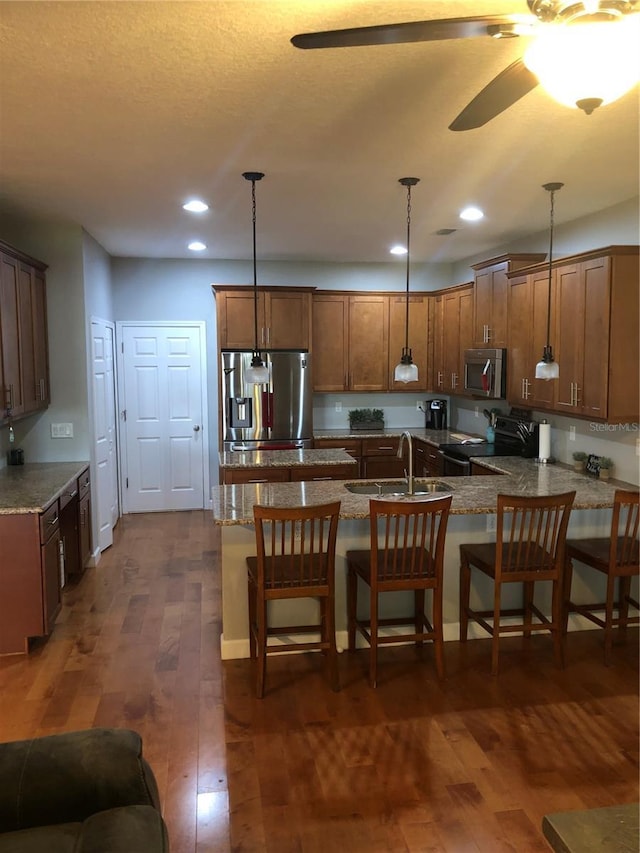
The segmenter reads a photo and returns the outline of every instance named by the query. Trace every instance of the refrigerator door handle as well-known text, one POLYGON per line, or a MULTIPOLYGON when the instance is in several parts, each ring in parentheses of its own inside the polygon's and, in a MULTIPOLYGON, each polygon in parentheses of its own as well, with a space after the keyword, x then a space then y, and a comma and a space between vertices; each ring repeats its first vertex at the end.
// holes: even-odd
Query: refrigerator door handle
POLYGON ((268 390, 263 390, 262 393, 263 415, 263 421, 262 426, 265 428, 273 428, 273 392, 268 390))

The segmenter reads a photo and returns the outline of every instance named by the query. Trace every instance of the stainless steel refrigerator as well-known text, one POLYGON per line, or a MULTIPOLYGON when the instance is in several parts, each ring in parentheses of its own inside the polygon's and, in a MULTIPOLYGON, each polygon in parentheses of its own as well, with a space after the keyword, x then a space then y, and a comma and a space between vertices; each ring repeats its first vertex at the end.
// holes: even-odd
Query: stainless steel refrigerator
POLYGON ((252 352, 223 350, 221 354, 223 423, 223 446, 225 450, 244 449, 268 449, 302 447, 311 447, 313 436, 312 418, 313 414, 310 356, 307 351, 261 351, 261 357, 269 372, 269 382, 262 385, 253 385, 245 383, 245 372, 251 366, 252 352))

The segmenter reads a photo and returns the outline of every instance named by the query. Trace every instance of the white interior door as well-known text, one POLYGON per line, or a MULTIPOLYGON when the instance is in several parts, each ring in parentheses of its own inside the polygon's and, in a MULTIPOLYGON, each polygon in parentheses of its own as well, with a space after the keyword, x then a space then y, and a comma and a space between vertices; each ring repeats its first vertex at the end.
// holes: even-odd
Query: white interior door
POLYGON ((116 412, 115 396, 116 390, 114 365, 115 361, 115 333, 113 323, 93 318, 91 322, 93 395, 94 450, 95 465, 92 479, 94 486, 91 499, 97 504, 93 516, 97 521, 97 546, 101 552, 113 543, 113 531, 119 516, 117 449, 116 412))
POLYGON ((122 491, 124 512, 136 512, 200 509, 204 507, 206 438, 205 364, 204 359, 205 323, 151 324, 117 323, 122 365, 120 390, 121 428, 123 451, 122 491))

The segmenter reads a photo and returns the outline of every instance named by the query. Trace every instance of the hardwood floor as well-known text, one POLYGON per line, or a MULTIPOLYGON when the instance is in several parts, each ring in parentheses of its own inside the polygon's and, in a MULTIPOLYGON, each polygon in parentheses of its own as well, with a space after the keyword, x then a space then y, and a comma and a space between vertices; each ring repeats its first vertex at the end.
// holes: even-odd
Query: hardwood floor
POLYGON ((319 655, 270 656, 264 700, 255 699, 249 661, 220 662, 219 535, 207 512, 125 516, 117 527, 114 545, 76 586, 67 587, 62 611, 50 640, 35 643, 30 657, 0 657, 0 739, 9 740, 99 725, 132 727, 142 734, 145 752, 157 776, 174 853, 229 851, 284 853, 346 853, 508 851, 549 853, 540 828, 544 813, 638 801, 638 631, 630 631, 626 644, 614 646, 613 666, 604 668, 600 630, 569 634, 566 670, 556 669, 549 637, 503 639, 499 677, 490 677, 490 641, 445 644, 446 683, 437 682, 431 648, 420 651, 411 646, 381 649, 377 691, 366 685, 366 651, 340 655, 341 692, 334 695, 325 682, 319 655))

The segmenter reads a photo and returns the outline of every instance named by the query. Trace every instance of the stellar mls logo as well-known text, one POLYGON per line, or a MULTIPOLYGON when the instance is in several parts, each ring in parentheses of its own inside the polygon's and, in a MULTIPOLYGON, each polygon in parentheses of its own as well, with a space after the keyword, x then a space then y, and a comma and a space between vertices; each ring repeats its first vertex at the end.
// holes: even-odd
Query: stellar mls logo
POLYGON ((602 432, 638 432, 640 429, 640 423, 636 422, 611 424, 605 423, 590 422, 589 427, 591 431, 602 432))

